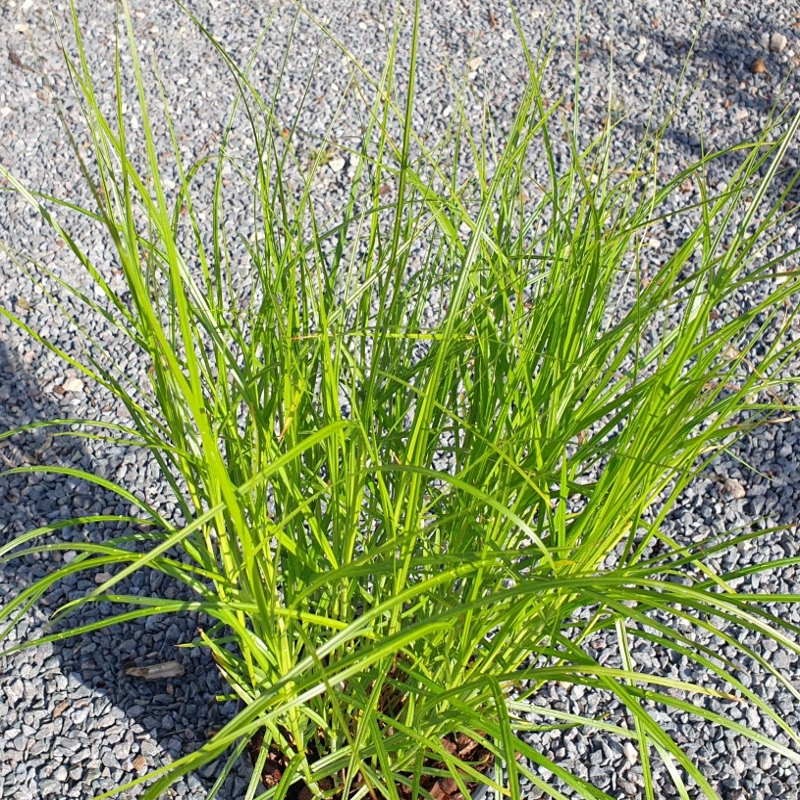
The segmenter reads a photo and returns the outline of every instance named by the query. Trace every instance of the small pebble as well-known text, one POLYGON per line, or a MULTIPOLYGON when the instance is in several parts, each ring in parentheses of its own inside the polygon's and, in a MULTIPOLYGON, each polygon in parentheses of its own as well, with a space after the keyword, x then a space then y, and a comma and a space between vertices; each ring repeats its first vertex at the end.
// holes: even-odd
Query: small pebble
POLYGON ((133 768, 138 772, 143 772, 147 767, 147 760, 143 755, 139 754, 133 759, 132 764, 133 768))
POLYGON ((784 671, 790 668, 792 661, 788 653, 782 649, 777 649, 773 655, 771 660, 773 665, 776 669, 784 671))
POLYGON ((84 385, 82 380, 76 377, 73 377, 68 379, 63 383, 62 387, 65 392, 79 393, 83 391, 84 385))
POLYGON ((779 53, 783 51, 787 44, 787 37, 781 33, 777 32, 773 32, 769 39, 769 48, 771 52, 779 53))
POLYGON ((345 159, 340 156, 335 156, 328 161, 328 165, 332 171, 337 173, 342 171, 345 165, 345 159))
POLYGON ((60 797, 63 790, 63 785, 60 781, 52 779, 46 779, 39 784, 39 788, 41 792, 41 797, 60 797))
POLYGON ((634 58, 635 63, 639 65, 643 65, 647 57, 647 47, 648 41, 646 37, 640 35, 636 47, 637 52, 634 58))
POLYGON ((741 499, 745 497, 747 493, 743 484, 738 480, 734 478, 727 478, 724 482, 724 489, 729 496, 734 499, 741 499))

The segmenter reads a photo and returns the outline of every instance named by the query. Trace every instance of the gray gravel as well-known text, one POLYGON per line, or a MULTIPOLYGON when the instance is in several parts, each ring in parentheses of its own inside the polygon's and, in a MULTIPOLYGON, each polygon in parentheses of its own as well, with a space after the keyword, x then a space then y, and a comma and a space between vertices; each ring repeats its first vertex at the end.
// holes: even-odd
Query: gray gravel
MULTIPOLYGON (((130 624, 65 643, 27 651, 0 664, 0 799, 87 798, 195 746, 233 711, 212 698, 223 689, 204 654, 174 647, 192 638, 198 621, 188 615, 130 624), (148 682, 126 676, 125 667, 174 659, 187 671, 182 679, 148 682)), ((627 1, 614 4, 592 3, 580 20, 583 118, 587 137, 601 129, 612 88, 612 110, 622 115, 616 154, 622 157, 672 102, 685 59, 690 58, 685 83, 693 92, 668 129, 662 153, 662 175, 672 175, 708 147, 734 143, 758 132, 774 102, 800 105, 800 8, 796 1, 747 4, 719 0, 706 9, 674 0, 627 1)), ((0 5, 0 161, 31 184, 69 197, 83 196, 80 177, 55 115, 54 96, 69 95, 49 5, 41 0, 4 0, 0 5)), ((424 0, 417 127, 435 134, 452 111, 452 80, 466 82, 502 123, 508 120, 525 80, 525 69, 506 4, 492 0, 424 0)), ((754 433, 691 487, 669 522, 676 535, 692 537, 723 528, 796 522, 800 505, 800 420, 754 433)), ((132 0, 144 58, 156 55, 187 151, 197 156, 215 145, 232 91, 223 66, 175 7, 157 0, 132 0)), ((83 414, 113 418, 121 412, 110 399, 81 385, 74 374, 3 324, 0 342, 0 429, 34 419, 83 414)), ((734 736, 676 714, 667 725, 728 800, 799 797, 800 770, 734 736)), ((17 477, 0 483, 0 514, 5 537, 76 512, 128 511, 116 501, 74 481, 17 477)), ((148 500, 169 509, 151 467, 142 456, 33 434, 0 446, 2 463, 51 462, 97 469, 144 493, 148 500)), ((269 84, 290 26, 289 3, 206 2, 190 4, 234 54, 245 57, 270 13, 276 19, 256 62, 256 74, 269 84)), ((641 797, 641 769, 632 753, 604 736, 542 734, 537 745, 617 798, 641 797)), ((394 4, 373 0, 322 0, 311 5, 371 68, 381 69, 394 4)), ((358 110, 349 108, 330 125, 346 76, 342 56, 324 45, 313 73, 312 100, 300 121, 309 141, 324 133, 343 143, 357 131, 358 110)), ((556 47, 545 84, 553 98, 571 86, 575 17, 572 3, 519 1, 517 6, 531 45, 537 46, 550 23, 556 47)), ((86 339, 79 326, 64 326, 50 301, 0 249, 0 300, 68 348, 86 339)), ((17 198, 0 192, 0 239, 70 276, 75 269, 37 217, 17 198)), ((90 56, 104 102, 111 98, 109 51, 113 44, 114 3, 78 0, 90 56)), ((289 119, 321 43, 308 24, 300 23, 280 110, 289 119)), ((723 557, 726 567, 799 554, 795 529, 723 557)), ((588 714, 606 709, 614 720, 620 709, 598 694, 552 686, 547 699, 558 707, 588 714)), ((57 555, 23 560, 0 572, 0 594, 12 593, 53 566, 57 555)), ((752 666, 742 674, 797 725, 800 721, 789 694, 752 666)), ((688 662, 641 645, 635 658, 666 674, 687 677, 688 662)), ((794 592, 797 571, 789 568, 751 580, 754 590, 794 592)), ((320 189, 331 209, 350 164, 334 160, 322 177, 320 189)), ((800 686, 800 664, 788 654, 751 642, 800 686)), ((175 798, 205 798, 211 770, 176 786, 175 798)), ((114 264, 105 242, 88 228, 81 233, 97 263, 114 264)), ((156 577, 134 575, 125 590, 176 592, 156 577)), ((41 628, 47 608, 30 612, 13 635, 22 640, 41 628)), ((120 345, 111 344, 114 358, 135 382, 141 368, 120 345)), ((247 773, 243 767, 227 784, 222 800, 241 800, 247 773)), ((668 229, 652 245, 655 252, 673 247, 683 232, 668 229)), ((86 590, 85 580, 65 583, 52 604, 86 590)), ((800 246, 797 230, 787 226, 780 246, 800 246)), ((52 4, 55 20, 63 25, 68 15, 63 0, 52 4)), ((659 797, 673 797, 666 775, 659 774, 659 797)), ((591 643, 598 653, 615 649, 600 637, 591 643)), ((66 101, 66 117, 77 122, 77 105, 66 101)), ((782 610, 800 624, 798 609, 782 610)), ((798 146, 789 155, 797 167, 798 146)))

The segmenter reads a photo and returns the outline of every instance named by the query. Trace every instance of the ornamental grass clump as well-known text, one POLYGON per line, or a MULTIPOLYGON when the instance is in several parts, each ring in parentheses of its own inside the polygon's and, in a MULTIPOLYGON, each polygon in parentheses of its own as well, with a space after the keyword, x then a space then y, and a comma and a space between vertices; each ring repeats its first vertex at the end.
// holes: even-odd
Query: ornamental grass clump
MULTIPOLYGON (((637 749, 645 797, 654 799, 659 761, 683 797, 692 785, 706 798, 718 793, 660 721, 662 712, 687 712, 743 735, 797 764, 800 735, 737 674, 737 660, 694 640, 710 633, 780 681, 799 701, 800 692, 732 630, 747 630, 800 654, 795 628, 771 613, 765 603, 796 598, 742 593, 716 564, 724 550, 765 534, 756 530, 681 542, 663 524, 687 484, 725 447, 758 424, 794 411, 778 399, 795 358, 797 275, 762 252, 782 223, 792 182, 779 172, 800 120, 783 118, 757 141, 707 156, 667 181, 657 181, 657 147, 644 148, 620 168, 611 163, 612 126, 584 147, 573 134, 569 160, 558 162, 553 144, 559 109, 543 102, 540 59, 524 47, 531 76, 507 133, 494 140, 461 116, 437 149, 412 127, 420 8, 413 15, 407 83, 395 86, 396 36, 383 74, 372 82, 375 97, 361 143, 347 152, 353 175, 334 224, 322 224, 314 189, 327 149, 303 165, 292 146, 297 126, 286 126, 243 68, 217 45, 240 92, 217 155, 186 165, 170 123, 177 189, 165 182, 129 10, 123 5, 141 148, 133 150, 123 106, 126 78, 116 52, 116 109, 102 111, 74 10, 77 57, 67 61, 85 113, 92 156, 81 164, 93 196, 91 208, 35 192, 2 168, 7 183, 34 206, 84 266, 93 290, 64 285, 147 365, 148 385, 133 385, 94 340, 82 354, 66 353, 5 308, 2 313, 79 370, 83 381, 115 395, 131 419, 127 425, 99 420, 57 420, 49 424, 149 450, 178 510, 169 516, 144 500, 137 487, 66 467, 24 466, 6 472, 68 472, 133 504, 130 535, 68 542, 80 555, 6 602, 1 615, 6 630, 61 579, 76 573, 107 573, 96 589, 58 609, 59 620, 87 603, 111 603, 120 612, 97 622, 55 631, 36 641, 55 640, 146 615, 197 612, 206 620, 197 640, 241 704, 238 713, 198 749, 117 789, 118 794, 145 783, 144 798, 159 798, 180 777, 224 756, 213 796, 237 760, 249 751, 254 767, 247 797, 467 798, 479 785, 516 800, 526 782, 550 796, 610 797, 540 750, 528 734, 545 726, 602 729, 637 749), (542 688, 557 682, 611 695, 628 714, 625 725, 542 707, 542 688), (226 218, 224 172, 232 166, 227 140, 238 118, 248 121, 253 158, 234 167, 253 189, 250 221, 226 218), (121 290, 69 232, 73 214, 103 226, 125 280, 121 290), (688 657, 707 679, 694 682, 647 671, 633 656, 637 639, 688 657), (117 593, 125 578, 143 569, 158 571, 192 591, 191 601, 117 593), (692 222, 680 247, 651 260, 642 248, 651 230, 669 217, 692 222), (723 711, 750 704, 780 731, 773 738, 723 711), (600 632, 616 643, 619 659, 598 663, 585 643, 600 632), (677 212, 671 202, 689 178, 702 189, 699 203, 677 212), (703 178, 721 159, 738 164, 715 194, 703 178), (199 206, 194 186, 209 170, 214 178, 209 208, 199 206), (749 290, 757 299, 734 313, 736 297, 749 290), (532 160, 547 176, 531 187, 532 160)), ((101 525, 107 518, 86 516, 32 531, 1 545, 2 560, 57 548, 63 527, 101 525)))

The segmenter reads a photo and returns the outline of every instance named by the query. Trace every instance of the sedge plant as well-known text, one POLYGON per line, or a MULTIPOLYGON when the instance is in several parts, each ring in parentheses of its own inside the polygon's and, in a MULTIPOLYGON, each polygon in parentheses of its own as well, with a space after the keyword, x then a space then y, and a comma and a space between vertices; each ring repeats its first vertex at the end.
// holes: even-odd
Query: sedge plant
POLYGON ((765 534, 756 530, 681 542, 663 524, 689 482, 723 449, 756 425, 788 412, 778 395, 797 353, 790 336, 798 278, 783 266, 793 253, 767 259, 763 249, 780 228, 791 182, 779 183, 781 165, 800 120, 783 118, 757 141, 706 156, 667 181, 658 182, 654 151, 645 149, 621 170, 611 163, 612 126, 585 146, 574 135, 567 162, 555 158, 556 107, 543 100, 541 59, 524 47, 530 78, 506 135, 491 140, 461 117, 440 152, 412 127, 420 6, 412 15, 407 82, 395 84, 396 35, 382 76, 358 75, 375 92, 362 142, 348 152, 353 175, 335 221, 323 225, 314 188, 324 150, 304 172, 293 147, 296 128, 278 120, 275 103, 210 36, 239 91, 235 112, 248 122, 254 158, 237 166, 252 191, 253 235, 244 240, 248 290, 237 284, 235 220, 226 218, 223 172, 234 160, 226 148, 230 123, 216 156, 186 165, 167 112, 178 189, 167 190, 130 13, 122 3, 142 147, 134 153, 123 109, 126 79, 116 51, 116 108, 103 111, 73 8, 77 57, 66 59, 85 114, 92 156, 81 164, 93 197, 91 207, 39 193, 2 168, 7 185, 35 206, 84 267, 93 291, 61 283, 147 366, 148 385, 133 385, 103 354, 100 340, 80 354, 65 352, 5 308, 2 313, 126 407, 130 424, 71 419, 36 423, 148 449, 178 510, 171 517, 113 478, 61 467, 23 466, 6 472, 68 472, 133 504, 130 535, 59 542, 63 527, 102 525, 103 517, 72 518, 18 536, 0 546, 2 560, 69 547, 80 554, 5 603, 1 617, 6 631, 61 579, 76 573, 109 573, 92 592, 59 608, 59 619, 87 603, 112 603, 120 611, 99 621, 57 630, 15 649, 149 615, 196 612, 206 620, 197 640, 241 704, 238 713, 197 750, 122 786, 159 799, 179 777, 223 757, 214 794, 246 748, 255 759, 247 797, 387 798, 468 797, 477 784, 517 800, 526 781, 550 797, 609 798, 525 735, 545 724, 605 731, 635 746, 646 798, 657 797, 655 771, 662 768, 684 798, 691 786, 710 799, 718 793, 653 712, 686 713, 742 734, 797 764, 800 737, 775 709, 737 676, 739 663, 755 663, 800 700, 800 691, 731 629, 767 636, 798 655, 797 629, 771 612, 767 603, 795 598, 740 592, 733 580, 772 566, 768 562, 726 575, 717 559, 726 549, 765 534), (613 696, 627 715, 626 724, 547 708, 541 690, 555 682, 613 696), (123 293, 70 233, 71 214, 103 227, 125 279, 123 293), (694 682, 651 672, 635 663, 637 639, 690 658, 709 680, 694 682), (652 227, 679 213, 692 222, 685 241, 645 270, 642 244, 652 227), (136 570, 157 570, 191 590, 193 601, 118 593, 121 583, 136 570), (780 731, 772 738, 724 711, 748 703, 780 731), (619 658, 600 664, 585 644, 597 632, 613 637, 619 658), (711 192, 703 177, 723 156, 736 162, 722 191, 711 192), (700 202, 678 213, 669 204, 688 178, 702 187, 700 202), (210 208, 198 205, 196 184, 212 174, 210 208), (751 290, 759 298, 737 314, 728 313, 734 298, 751 290), (547 175, 531 192, 528 180, 532 153, 547 175), (714 633, 740 660, 695 640, 714 633))

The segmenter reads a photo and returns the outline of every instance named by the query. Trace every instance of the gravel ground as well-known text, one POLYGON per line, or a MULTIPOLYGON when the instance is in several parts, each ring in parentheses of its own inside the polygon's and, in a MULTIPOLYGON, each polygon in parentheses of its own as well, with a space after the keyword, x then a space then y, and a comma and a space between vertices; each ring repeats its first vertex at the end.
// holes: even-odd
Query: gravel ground
MULTIPOLYGON (((188 616, 131 624, 10 657, 0 667, 0 799, 86 798, 196 745, 233 710, 212 699, 222 688, 203 653, 173 647, 192 638, 198 621, 188 616), (182 679, 148 682, 124 674, 127 666, 178 659, 187 673, 182 679)), ((748 4, 719 0, 706 9, 674 0, 629 1, 585 7, 580 27, 583 124, 587 137, 601 128, 613 90, 612 108, 625 113, 619 128, 618 154, 631 150, 652 119, 660 121, 678 89, 683 66, 690 97, 667 129, 662 158, 662 175, 671 175, 700 154, 702 147, 732 144, 758 132, 774 102, 800 105, 800 6, 795 2, 748 4)), ((69 97, 54 23, 69 18, 64 2, 2 0, 0 14, 0 160, 30 184, 68 197, 83 196, 80 176, 55 113, 54 96, 69 97)), ((500 0, 425 0, 417 115, 418 130, 438 131, 453 109, 452 80, 471 87, 477 102, 486 101, 501 125, 509 119, 526 75, 510 15, 500 0)), ((728 527, 796 522, 800 501, 800 420, 755 433, 692 487, 669 523, 683 537, 728 527)), ((145 61, 156 54, 186 152, 198 155, 214 148, 231 94, 231 83, 209 47, 174 6, 154 0, 132 0, 145 61)), ((4 324, 0 341, 0 430, 34 419, 101 414, 111 419, 119 411, 109 399, 85 388, 74 374, 4 324)), ((704 767, 723 798, 797 798, 800 770, 731 735, 675 715, 669 730, 704 767)), ((325 133, 342 143, 357 130, 357 113, 347 108, 330 124, 348 74, 342 56, 300 23, 279 110, 289 118, 312 68, 311 102, 300 120, 308 140, 325 133)), ((127 509, 74 481, 15 477, 0 483, 0 517, 5 537, 71 514, 127 509)), ((0 445, 2 463, 50 462, 100 470, 168 508, 152 468, 144 458, 62 438, 35 435, 0 445)), ((291 23, 290 2, 208 2, 190 4, 232 53, 244 58, 270 15, 274 24, 260 50, 254 71, 267 82, 274 76, 291 23)), ((601 736, 555 735, 537 742, 553 756, 618 798, 641 796, 639 767, 620 745, 601 736)), ((323 0, 312 5, 351 49, 375 71, 381 68, 394 4, 367 0, 323 0)), ((5 252, 0 249, 0 300, 67 348, 91 335, 107 336, 88 319, 69 325, 5 252)), ((556 45, 545 85, 554 97, 572 85, 572 47, 577 27, 572 3, 519 1, 516 5, 531 45, 537 46, 548 28, 556 45)), ((0 239, 68 275, 75 269, 36 216, 16 197, 0 193, 0 239)), ((78 0, 100 97, 109 100, 115 4, 78 0)), ((725 566, 799 554, 797 536, 791 531, 726 556, 725 566)), ((70 554, 20 561, 0 569, 0 593, 14 592, 70 554)), ((799 719, 789 693, 754 669, 744 675, 796 725, 799 719)), ((554 686, 549 701, 563 708, 592 714, 605 698, 554 686)), ((321 191, 331 209, 350 164, 333 160, 323 175, 321 191)), ((688 664, 643 647, 636 657, 662 672, 687 677, 688 664)), ((793 592, 796 572, 791 567, 751 582, 761 591, 793 592)), ((800 687, 800 665, 790 654, 752 643, 800 687)), ((175 798, 205 798, 211 771, 176 786, 175 798)), ((102 239, 89 229, 81 232, 97 264, 112 260, 102 239)), ((13 635, 23 639, 41 628, 46 608, 28 614, 13 635)), ((243 769, 226 784, 222 800, 241 800, 246 773, 243 769)), ((147 574, 132 577, 127 591, 159 591, 147 574)), ((141 368, 123 349, 113 354, 135 380, 141 368)), ((666 229, 653 250, 672 248, 682 231, 666 229)), ((79 594, 87 587, 76 579, 63 585, 61 598, 79 594)), ((786 226, 780 246, 800 245, 796 229, 786 226)), ((66 100, 65 116, 75 122, 78 107, 66 100)), ((658 797, 673 796, 663 774, 658 797)), ((600 652, 608 643, 599 639, 591 644, 600 652)), ((799 622, 798 610, 782 609, 799 622)), ((789 156, 797 166, 797 145, 789 156)))

